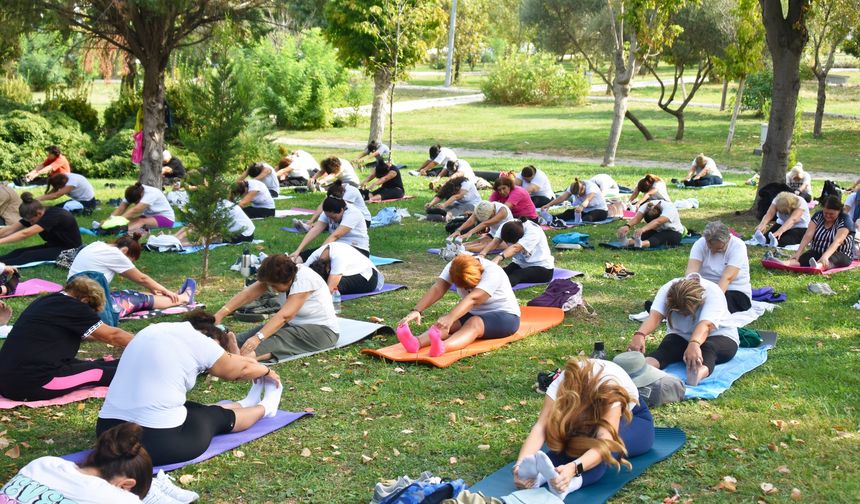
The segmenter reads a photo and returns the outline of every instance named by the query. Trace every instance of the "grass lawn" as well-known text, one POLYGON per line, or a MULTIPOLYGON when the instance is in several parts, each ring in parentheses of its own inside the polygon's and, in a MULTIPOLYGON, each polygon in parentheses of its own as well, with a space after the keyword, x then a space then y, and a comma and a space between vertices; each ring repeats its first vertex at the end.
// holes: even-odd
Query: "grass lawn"
MULTIPOLYGON (((662 252, 610 252, 600 249, 556 253, 559 266, 584 271, 584 296, 598 312, 593 319, 568 317, 563 325, 491 353, 463 360, 444 371, 417 365, 392 364, 359 354, 361 346, 379 347, 396 341, 382 338, 276 367, 286 386, 281 408, 297 411, 312 407, 316 414, 240 449, 175 473, 194 476, 190 487, 201 494, 203 502, 289 502, 349 503, 368 502, 375 482, 405 474, 415 475, 424 470, 473 483, 514 458, 544 399, 530 389, 538 371, 560 367, 568 357, 590 351, 594 340, 604 340, 609 354, 623 351, 636 325, 627 320, 664 282, 683 273, 689 246, 662 252), (637 275, 621 282, 602 278, 603 261, 622 262, 637 275)), ((841 274, 827 280, 838 295, 823 298, 807 292, 806 285, 815 278, 765 272, 758 263, 762 250, 751 250, 753 286, 769 285, 788 294, 788 302, 755 323, 754 328, 778 331, 781 339, 765 365, 740 380, 718 400, 667 405, 653 411, 658 425, 683 427, 690 439, 682 451, 629 484, 612 502, 660 502, 675 489, 698 502, 755 502, 765 481, 778 489, 766 502, 788 502, 791 488, 799 488, 805 502, 850 502, 860 495, 858 440, 860 390, 859 313, 849 308, 857 299, 857 272, 841 274), (736 494, 711 489, 727 474, 738 479, 736 494)), ((401 258, 407 262, 382 268, 388 281, 409 285, 409 290, 345 303, 344 315, 358 320, 377 315, 392 325, 410 309, 445 265, 440 258, 423 252, 428 247, 442 245, 445 235, 440 225, 407 219, 403 225, 370 230, 374 254, 401 258)), ((100 400, 47 409, 0 411, 1 436, 22 449, 20 458, 0 457, 0 473, 6 477, 37 456, 63 454, 92 446, 100 400)), ((752 188, 742 186, 701 191, 672 191, 673 198, 698 197, 702 207, 681 213, 687 227, 701 231, 707 221, 720 218, 742 233, 750 234, 754 221, 733 214, 750 206, 752 188)), ((241 277, 226 269, 241 252, 241 247, 225 247, 213 251, 213 279, 199 292, 199 299, 215 310, 241 286, 241 277)), ((178 287, 185 276, 199 274, 200 255, 178 256, 145 252, 137 266, 168 286, 178 287)), ((200 402, 242 398, 248 385, 201 378, 190 397, 200 402)), ((301 237, 279 231, 285 220, 258 221, 257 236, 266 240, 259 248, 271 254, 291 250, 301 237)), ((601 171, 597 166, 542 162, 558 189, 575 173, 584 177, 601 171)), ((424 178, 404 177, 409 192, 420 196, 401 205, 419 213, 429 196, 424 178)), ((44 266, 24 271, 24 275, 62 282, 66 271, 44 266)), ((315 206, 322 196, 316 193, 278 202, 279 208, 315 206)), ((612 238, 617 225, 586 228, 594 244, 612 238)), ((618 168, 613 172, 621 184, 632 185, 642 171, 618 168)), ((453 294, 425 314, 429 323, 455 302, 453 294)), ((100 345, 84 345, 85 357, 120 352, 100 345)), ((398 153, 398 160, 415 167, 424 158, 420 153, 398 153)), ((120 194, 120 189, 104 190, 104 181, 94 182, 102 201, 120 194)), ((541 288, 517 291, 522 303, 540 294, 541 288)), ((546 109, 513 109, 518 113, 551 116, 546 109)), ((496 160, 498 167, 522 166, 523 160, 496 160)), ((29 299, 8 301, 19 314, 29 299)), ((143 328, 145 321, 123 326, 131 332, 143 328)), ((453 140, 462 125, 449 121, 453 140)), ((544 117, 552 129, 562 118, 544 117)), ((118 277, 114 288, 131 287, 118 277)), ((238 330, 247 326, 230 320, 229 325, 238 330)), ((457 108, 461 111, 486 112, 480 108, 457 108)), ((109 210, 103 207, 96 216, 103 218, 109 210)), ((741 175, 727 177, 740 184, 741 175)), ((93 218, 80 218, 82 226, 93 218)))

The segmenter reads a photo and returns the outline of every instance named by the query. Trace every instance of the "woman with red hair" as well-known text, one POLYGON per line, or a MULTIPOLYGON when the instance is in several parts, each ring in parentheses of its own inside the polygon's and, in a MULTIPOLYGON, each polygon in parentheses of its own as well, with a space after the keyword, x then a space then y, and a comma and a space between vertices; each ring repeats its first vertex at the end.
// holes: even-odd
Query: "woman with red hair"
POLYGON ((435 357, 450 351, 460 350, 479 338, 489 339, 504 338, 518 331, 520 323, 520 308, 506 273, 496 264, 483 258, 460 254, 444 268, 436 282, 409 313, 398 323, 397 336, 408 352, 418 352, 422 347, 430 346, 430 356, 435 357), (423 312, 443 297, 453 283, 461 300, 448 314, 442 316, 426 331, 418 337, 414 337, 408 327, 409 322, 415 321, 420 324, 423 312))

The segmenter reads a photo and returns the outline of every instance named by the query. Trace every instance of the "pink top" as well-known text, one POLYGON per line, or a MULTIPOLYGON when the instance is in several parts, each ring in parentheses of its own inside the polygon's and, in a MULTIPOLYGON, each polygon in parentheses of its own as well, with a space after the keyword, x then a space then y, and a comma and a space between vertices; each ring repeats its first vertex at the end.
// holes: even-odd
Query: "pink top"
POLYGON ((523 217, 533 219, 537 218, 536 208, 528 192, 520 186, 515 186, 510 192, 507 198, 502 198, 495 190, 490 196, 489 201, 494 202, 498 201, 507 205, 511 208, 513 216, 517 218, 523 217))

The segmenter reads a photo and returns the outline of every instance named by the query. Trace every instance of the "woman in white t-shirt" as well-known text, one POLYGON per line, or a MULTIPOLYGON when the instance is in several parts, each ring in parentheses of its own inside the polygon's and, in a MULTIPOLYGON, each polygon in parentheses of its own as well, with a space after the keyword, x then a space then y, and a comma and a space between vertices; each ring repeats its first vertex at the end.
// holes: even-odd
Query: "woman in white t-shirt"
POLYGON ((271 197, 275 198, 279 196, 279 183, 276 171, 272 166, 264 162, 260 162, 250 164, 238 179, 238 183, 249 178, 262 182, 266 187, 271 197))
POLYGON ((731 360, 737 352, 739 339, 736 327, 722 325, 729 315, 724 293, 717 284, 703 278, 698 274, 691 274, 684 278, 671 280, 659 289, 652 304, 649 316, 634 334, 628 350, 645 352, 645 338, 659 328, 663 319, 667 320, 667 333, 657 349, 646 355, 646 361, 649 365, 662 369, 670 364, 683 360, 687 368, 687 386, 695 386, 713 373, 714 366, 731 360))
POLYGON ((364 151, 355 159, 350 162, 354 165, 359 165, 364 162, 370 162, 364 167, 372 167, 381 162, 388 162, 388 157, 390 153, 390 148, 385 144, 375 140, 371 140, 367 145, 364 151))
POLYGON ((277 412, 283 388, 276 372, 253 359, 238 356, 235 336, 217 327, 214 317, 199 309, 186 315, 185 322, 151 324, 137 333, 125 350, 98 416, 96 428, 98 434, 125 422, 134 422, 143 427, 142 443, 157 466, 193 460, 207 449, 216 435, 245 431, 264 417, 273 417, 277 412), (197 383, 198 376, 204 373, 222 379, 234 381, 244 380, 253 381, 250 392, 242 401, 213 405, 205 405, 188 400, 187 395, 197 383))
MULTIPOLYGON (((356 207, 364 217, 368 230, 370 227, 372 216, 367 206, 367 204, 360 190, 352 185, 342 183, 341 181, 334 181, 326 190, 327 196, 330 197, 341 199, 351 206, 356 207)), ((307 226, 311 226, 318 221, 323 212, 323 204, 321 202, 310 219, 306 223, 307 226)))
POLYGON ((336 290, 343 294, 355 294, 372 292, 381 289, 384 284, 384 278, 369 259, 352 246, 338 242, 333 242, 316 249, 309 257, 305 263, 309 268, 317 273, 327 284, 332 294, 336 290))
MULTIPOLYGON (((54 200, 66 195, 73 200, 78 202, 82 205, 84 209, 91 210, 95 209, 96 205, 95 193, 93 187, 85 177, 79 174, 73 173, 67 174, 59 174, 52 176, 48 179, 48 187, 45 194, 36 199, 43 201, 54 200)), ((63 206, 65 202, 56 205, 63 206)))
POLYGON ((801 242, 810 221, 810 215, 808 205, 805 200, 799 196, 789 192, 782 192, 776 196, 759 224, 756 228, 758 240, 771 246, 785 247, 789 245, 796 245, 801 242), (768 230, 768 227, 775 217, 776 221, 768 230), (763 240, 766 233, 767 241, 763 240))
POLYGON ((582 181, 576 177, 567 190, 541 208, 542 212, 557 204, 570 200, 574 208, 569 209, 555 217, 568 221, 575 221, 579 219, 584 222, 594 222, 606 220, 608 216, 608 208, 604 197, 598 185, 590 181, 582 181))
POLYGON ((278 164, 278 169, 276 173, 281 185, 286 186, 307 186, 311 175, 315 173, 319 170, 319 165, 312 155, 302 150, 296 150, 282 158, 278 164))
POLYGON ((451 149, 440 144, 436 144, 429 148, 429 157, 416 172, 423 176, 437 176, 443 169, 447 167, 449 162, 458 160, 457 154, 451 149))
POLYGON ((712 185, 721 185, 723 181, 721 174, 714 160, 701 153, 692 161, 687 175, 683 181, 683 184, 688 187, 700 187, 712 185))
POLYGON ((323 241, 322 245, 334 242, 340 242, 354 247, 366 257, 370 257, 370 243, 365 218, 357 207, 348 204, 342 199, 330 196, 323 201, 323 213, 318 220, 309 230, 295 250, 290 255, 294 260, 299 257, 305 262, 315 249, 305 250, 307 246, 325 231, 329 230, 329 236, 323 241))
POLYGON ((531 165, 523 167, 520 174, 516 176, 515 183, 521 186, 528 191, 535 206, 540 208, 548 204, 555 196, 549 179, 545 173, 531 165))
POLYGON ((138 260, 141 254, 141 247, 138 241, 140 235, 136 234, 131 236, 122 236, 111 244, 98 241, 91 243, 79 251, 71 265, 67 276, 68 280, 80 274, 95 273, 103 276, 107 285, 111 283, 115 275, 119 275, 149 290, 150 294, 128 289, 110 292, 111 305, 121 318, 136 312, 157 309, 164 309, 193 303, 197 284, 192 278, 187 278, 177 294, 173 292, 136 268, 133 262, 138 260))
POLYGON ((450 235, 450 239, 461 237, 463 240, 467 240, 474 234, 479 233, 480 237, 475 240, 464 243, 465 250, 469 252, 482 252, 488 244, 500 235, 501 227, 506 223, 514 220, 511 210, 504 203, 496 202, 481 201, 475 208, 474 212, 450 235))
POLYGON ((795 194, 803 198, 808 204, 812 199, 811 175, 804 170, 802 163, 798 162, 794 166, 786 175, 786 183, 792 190, 795 194))
POLYGON ((128 232, 133 233, 145 226, 152 228, 172 228, 176 220, 174 211, 164 194, 160 189, 137 182, 126 189, 124 198, 117 209, 112 212, 110 216, 122 216, 129 220, 128 232))
POLYGON ((539 225, 531 221, 511 220, 502 226, 497 236, 481 251, 480 256, 484 257, 502 245, 507 247, 493 259, 494 263, 499 264, 504 260, 509 258, 513 261, 503 268, 512 286, 522 283, 547 283, 552 280, 554 273, 554 260, 545 233, 539 225))
POLYGON ((330 349, 338 342, 339 323, 335 313, 330 290, 323 279, 316 273, 306 266, 297 266, 289 256, 278 254, 265 258, 257 271, 257 280, 230 299, 215 315, 217 323, 224 318, 248 303, 271 291, 278 293, 281 309, 266 322, 238 335, 237 340, 242 355, 253 357, 260 361, 278 361, 293 355, 330 349))
POLYGON ((253 218, 259 218, 274 217, 276 208, 275 203, 266 185, 255 178, 235 183, 231 188, 230 193, 230 199, 240 206, 248 217, 253 218))
POLYGON ((517 332, 520 325, 520 308, 505 272, 496 264, 483 258, 460 254, 445 267, 434 284, 409 313, 398 323, 397 338, 408 352, 418 352, 422 347, 430 346, 430 357, 440 356, 447 351, 456 351, 464 348, 477 339, 494 339, 507 337, 517 332), (409 332, 408 324, 414 321, 420 325, 423 312, 442 298, 450 289, 453 284, 461 300, 449 313, 439 318, 427 331, 417 338, 409 332))
POLYGON ((323 188, 326 188, 336 181, 356 187, 359 187, 360 181, 354 168, 350 162, 345 159, 332 156, 323 160, 320 164, 320 171, 311 177, 308 183, 309 187, 313 187, 317 184, 323 188))
POLYGON ((643 178, 638 181, 636 186, 628 201, 636 210, 645 202, 651 200, 661 200, 670 202, 672 201, 668 193, 668 189, 665 182, 658 176, 651 174, 646 174, 643 178))
POLYGON ((603 173, 592 176, 589 180, 597 185, 600 189, 602 194, 607 198, 614 196, 617 197, 620 193, 620 188, 617 182, 608 174, 603 173))
MULTIPOLYGON (((213 243, 228 243, 235 244, 251 242, 254 240, 254 235, 256 228, 252 220, 244 211, 241 207, 231 201, 225 199, 218 202, 217 209, 225 212, 228 220, 227 228, 228 234, 225 236, 217 237, 213 243)), ((180 229, 174 236, 185 246, 203 243, 199 239, 196 243, 189 240, 188 235, 193 229, 190 225, 180 229)))
POLYGON ((632 380, 620 366, 611 361, 578 357, 568 361, 563 372, 549 385, 538 419, 524 441, 513 469, 513 477, 516 488, 536 488, 548 482, 548 490, 563 501, 568 494, 599 481, 610 467, 620 471, 621 465, 632 468, 629 459, 648 452, 653 445, 655 434, 653 418, 644 400, 640 401, 638 389, 632 380), (542 450, 544 443, 548 449, 542 450))
POLYGON ((630 247, 643 248, 666 246, 678 246, 686 230, 682 224, 677 210, 672 202, 662 201, 652 201, 640 206, 634 216, 618 229, 617 235, 619 239, 626 240, 626 246, 630 247), (647 223, 634 231, 633 238, 626 238, 631 229, 643 220, 647 223))
POLYGON ((750 280, 749 263, 746 244, 739 238, 732 235, 728 227, 720 221, 715 221, 707 224, 700 239, 696 241, 691 250, 687 267, 686 274, 699 273, 705 279, 717 284, 725 294, 728 309, 730 313, 745 311, 751 308, 751 298, 752 290, 750 280))
POLYGON ((474 211, 477 204, 481 202, 481 197, 474 183, 463 177, 455 177, 448 180, 437 190, 436 195, 431 201, 425 204, 428 220, 441 221, 463 216, 474 211))
POLYGON ((89 504, 139 504, 153 485, 152 469, 153 465, 151 458, 141 443, 143 431, 139 425, 125 422, 105 431, 99 436, 94 447, 82 465, 58 457, 48 456, 37 458, 26 465, 0 489, 0 503, 27 503, 46 502, 89 504))

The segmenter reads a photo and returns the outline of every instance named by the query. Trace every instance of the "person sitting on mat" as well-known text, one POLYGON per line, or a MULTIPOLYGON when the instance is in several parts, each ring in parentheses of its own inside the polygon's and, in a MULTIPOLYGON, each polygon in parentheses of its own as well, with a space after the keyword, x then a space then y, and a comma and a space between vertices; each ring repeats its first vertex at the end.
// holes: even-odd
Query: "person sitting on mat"
POLYGON ((507 247, 493 259, 494 263, 499 264, 504 260, 509 258, 513 261, 503 268, 512 286, 522 283, 547 283, 553 279, 554 269, 554 260, 545 233, 539 225, 531 221, 525 221, 511 220, 503 225, 500 230, 499 236, 486 245, 479 255, 483 257, 503 244, 507 247))
POLYGON ((518 489, 536 488, 546 483, 550 492, 562 501, 569 494, 599 481, 610 467, 620 471, 621 464, 631 469, 630 459, 648 452, 654 444, 655 432, 653 417, 630 376, 617 364, 611 361, 578 357, 571 359, 566 363, 564 370, 549 386, 538 418, 522 445, 513 469, 514 484, 518 489), (542 450, 544 443, 548 449, 542 450))
POLYGON ((687 175, 683 181, 683 184, 688 187, 700 187, 712 185, 719 185, 723 184, 722 175, 713 159, 700 153, 692 162, 687 175))
POLYGON ((133 233, 145 226, 149 228, 173 228, 176 219, 174 211, 162 191, 155 187, 145 185, 140 182, 136 182, 125 190, 124 198, 117 209, 112 212, 110 216, 122 216, 129 220, 128 232, 133 233))
POLYGON ((34 180, 43 175, 51 176, 59 174, 67 174, 72 172, 68 159, 62 153, 58 146, 53 145, 46 148, 47 156, 43 162, 38 165, 24 176, 25 180, 29 182, 34 180))
POLYGON ((762 245, 785 247, 789 245, 795 245, 800 243, 807 229, 810 219, 808 204, 799 196, 789 192, 781 192, 776 196, 756 229, 755 239, 762 245), (777 222, 767 229, 775 216, 777 222))
POLYGON ((565 192, 548 203, 542 206, 541 210, 545 211, 555 205, 570 200, 574 208, 569 209, 558 215, 556 217, 566 221, 581 222, 594 222, 606 220, 608 216, 608 208, 604 197, 598 185, 590 181, 582 181, 576 177, 565 192))
POLYGON ((489 199, 490 202, 499 202, 505 204, 511 211, 515 218, 522 219, 537 220, 537 213, 535 205, 527 191, 521 187, 516 185, 513 178, 506 176, 499 176, 493 185, 494 190, 489 199))
POLYGON ((247 180, 234 183, 231 188, 230 193, 230 200, 235 201, 238 206, 240 206, 246 215, 251 218, 259 218, 274 217, 276 206, 269 190, 264 183, 258 180, 252 178, 247 180))
POLYGON ((647 201, 654 200, 672 201, 668 193, 668 189, 665 182, 658 176, 650 174, 646 174, 643 178, 639 180, 630 197, 627 202, 632 206, 634 211, 639 209, 637 208, 647 201))
POLYGON ((504 204, 497 202, 493 203, 486 201, 481 201, 475 208, 474 212, 450 235, 449 239, 460 238, 465 241, 474 234, 486 231, 478 239, 464 243, 465 250, 469 252, 481 252, 493 239, 498 237, 502 226, 513 219, 512 211, 504 204))
POLYGON ((536 207, 542 207, 546 205, 556 197, 554 193, 549 179, 545 173, 531 165, 524 167, 516 177, 515 183, 527 191, 536 207))
POLYGON ((357 294, 373 292, 381 289, 384 284, 384 277, 373 264, 369 258, 365 256, 352 246, 337 242, 333 242, 316 249, 308 258, 304 264, 317 273, 327 284, 332 293, 336 290, 343 294, 357 294))
POLYGON ((429 220, 437 220, 441 221, 463 216, 474 211, 475 207, 482 199, 474 183, 463 177, 456 177, 448 180, 438 189, 434 198, 429 202, 425 206, 429 220))
POLYGON ((369 162, 367 167, 377 165, 381 162, 387 163, 390 152, 390 148, 385 144, 375 140, 371 140, 367 145, 364 151, 355 159, 350 162, 354 165, 360 165, 365 162, 369 162))
POLYGON ((8 503, 56 502, 82 504, 139 504, 147 495, 153 485, 152 460, 141 442, 143 431, 138 424, 124 423, 102 433, 98 438, 94 448, 81 466, 59 457, 47 456, 37 458, 28 463, 0 489, 0 501, 8 503))
POLYGON ((19 212, 19 208, 22 202, 18 193, 12 188, 5 184, 0 184, 0 225, 8 226, 18 222, 21 218, 19 212))
MULTIPOLYGON (((59 174, 51 176, 48 180, 48 186, 45 194, 36 198, 41 201, 47 201, 54 200, 66 195, 73 200, 78 202, 86 209, 91 211, 95 209, 97 201, 96 202, 94 189, 90 183, 84 176, 75 173, 59 174)), ((67 202, 62 202, 56 206, 62 206, 67 202)))
POLYGON ((701 237, 696 241, 691 250, 686 271, 687 275, 698 272, 705 279, 718 285, 725 295, 728 311, 734 313, 748 310, 752 307, 751 300, 752 290, 750 280, 749 263, 746 244, 739 238, 732 235, 728 227, 720 221, 714 221, 706 225, 701 237))
POLYGON ((281 360, 294 355, 331 349, 337 344, 340 327, 335 313, 330 288, 321 277, 309 267, 302 265, 298 266, 287 255, 277 254, 264 259, 257 271, 257 280, 230 299, 214 314, 218 323, 236 310, 270 291, 279 293, 280 310, 266 322, 238 335, 237 340, 242 355, 254 357, 260 361, 281 360))
MULTIPOLYGON (((217 208, 222 211, 225 211, 228 216, 227 236, 218 237, 219 243, 228 243, 233 244, 246 243, 254 241, 254 235, 256 228, 253 222, 247 215, 242 208, 230 200, 224 199, 219 202, 217 208)), ((182 245, 185 246, 202 244, 202 241, 192 242, 188 235, 193 232, 193 226, 185 226, 178 231, 175 235, 182 245)))
POLYGON ((189 461, 204 453, 216 435, 245 431, 264 417, 272 417, 277 413, 283 387, 276 372, 253 359, 239 356, 229 350, 236 350, 235 336, 217 327, 214 317, 199 309, 186 315, 185 322, 171 322, 152 324, 141 330, 126 348, 98 416, 96 431, 98 435, 124 422, 135 422, 143 427, 142 443, 156 466, 189 461), (254 381, 248 394, 242 401, 213 405, 205 405, 190 401, 186 398, 202 373, 229 381, 254 381))
POLYGON ((458 156, 452 149, 438 144, 429 147, 429 159, 423 163, 416 173, 422 176, 438 176, 441 171, 447 167, 449 162, 458 160, 458 156))
POLYGON ((319 165, 312 155, 302 150, 297 150, 282 157, 278 164, 278 170, 276 173, 282 186, 307 186, 311 176, 319 170, 319 165))
POLYGON ((0 395, 16 401, 36 401, 53 399, 82 388, 108 385, 114 376, 118 361, 94 360, 78 360, 76 357, 83 341, 97 341, 124 348, 132 339, 132 335, 121 329, 103 324, 98 315, 106 303, 103 288, 95 280, 79 277, 68 281, 62 292, 45 295, 31 302, 18 317, 0 351, 0 395))
POLYGON ((323 202, 322 207, 323 212, 318 221, 314 223, 290 257, 294 259, 300 257, 305 262, 315 249, 305 250, 308 245, 327 229, 330 234, 321 245, 336 242, 340 242, 354 247, 366 257, 370 257, 370 243, 367 224, 363 215, 357 207, 347 204, 343 199, 332 196, 328 196, 323 202))
POLYGON ((378 202, 386 200, 396 200, 404 197, 405 191, 399 168, 384 161, 377 161, 372 172, 367 176, 361 184, 361 189, 366 192, 366 200, 372 202, 378 202))
POLYGON ((645 248, 667 246, 671 247, 680 245, 681 240, 686 231, 680 219, 678 212, 673 203, 665 201, 651 201, 639 207, 635 215, 620 228, 617 233, 618 238, 626 241, 626 247, 645 248), (634 231, 632 238, 626 239, 629 232, 642 220, 646 221, 645 225, 634 231))
POLYGON ((163 152, 163 158, 162 177, 169 180, 184 179, 187 173, 184 164, 169 151, 165 149, 163 152))
MULTIPOLYGON (((364 217, 368 230, 370 227, 372 216, 368 208, 360 189, 348 184, 345 184, 340 181, 336 181, 327 187, 327 196, 344 200, 348 205, 357 208, 364 217)), ((319 219, 323 212, 322 201, 310 219, 306 222, 302 222, 297 219, 293 222, 305 231, 308 231, 319 219)))
MULTIPOLYGON (((796 252, 784 264, 790 266, 802 266, 825 270, 846 267, 851 265, 854 251, 855 227, 850 217, 842 211, 842 204, 839 198, 835 196, 828 196, 824 202, 823 209, 814 214, 796 252)), ((775 260, 769 250, 765 259, 775 260)))
POLYGON ((119 316, 121 318, 136 312, 157 309, 164 309, 172 307, 193 304, 197 284, 192 278, 187 278, 177 294, 173 292, 136 268, 134 262, 140 258, 141 248, 139 242, 140 234, 121 236, 112 244, 97 241, 90 244, 79 251, 71 265, 67 276, 69 280, 83 272, 95 272, 103 275, 108 286, 117 274, 147 289, 151 294, 128 289, 109 292, 114 305, 120 309, 119 316))
POLYGON ((802 163, 798 162, 794 166, 786 175, 786 183, 792 190, 795 194, 803 198, 808 204, 812 199, 812 194, 811 175, 804 170, 802 163))
POLYGON ((496 339, 511 336, 520 329, 520 308, 505 271, 496 264, 484 258, 467 255, 459 255, 446 265, 434 284, 409 313, 398 324, 397 337, 407 352, 416 353, 423 347, 430 346, 430 356, 435 357, 464 348, 477 339, 496 339), (449 313, 439 318, 430 328, 417 338, 408 331, 408 324, 414 321, 420 325, 423 312, 442 298, 449 290, 453 284, 461 299, 449 313))
POLYGON ((260 181, 264 184, 272 198, 278 197, 280 185, 275 169, 267 163, 263 162, 257 162, 249 165, 246 169, 239 177, 237 181, 240 182, 249 178, 260 181))
POLYGON ((713 373, 714 365, 730 361, 736 354, 739 344, 737 328, 722 326, 723 321, 729 317, 725 295, 718 285, 694 273, 686 277, 669 281, 659 289, 652 304, 649 316, 634 334, 627 350, 645 352, 645 338, 661 327, 663 319, 667 320, 666 335, 657 349, 646 355, 646 361, 649 365, 662 369, 675 362, 682 361, 687 365, 687 386, 695 386, 713 373))
POLYGON ((29 192, 25 192, 21 196, 22 203, 19 207, 20 221, 9 224, 0 230, 0 244, 13 243, 23 240, 37 234, 44 240, 44 244, 16 249, 1 256, 0 261, 9 266, 23 265, 31 262, 44 261, 55 261, 62 251, 80 247, 82 243, 79 226, 73 215, 64 209, 57 207, 46 207, 29 192))
POLYGON ((320 162, 320 170, 312 176, 308 183, 308 187, 313 188, 318 186, 322 188, 326 188, 336 181, 356 187, 359 187, 360 181, 351 163, 345 159, 331 156, 320 162))
POLYGON ((603 173, 595 175, 588 180, 597 185, 600 189, 602 194, 607 198, 614 196, 617 197, 620 193, 620 188, 617 182, 608 174, 603 173))

